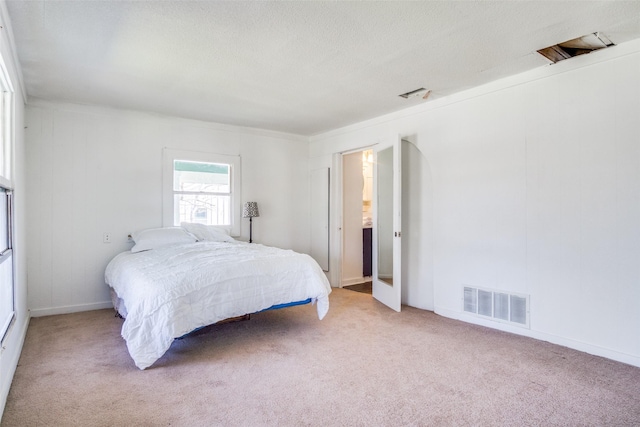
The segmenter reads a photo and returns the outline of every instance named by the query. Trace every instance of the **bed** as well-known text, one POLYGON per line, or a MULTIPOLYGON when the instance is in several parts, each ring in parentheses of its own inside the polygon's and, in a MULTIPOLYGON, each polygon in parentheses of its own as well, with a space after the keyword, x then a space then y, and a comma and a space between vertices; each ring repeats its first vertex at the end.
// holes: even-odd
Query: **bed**
POLYGON ((111 289, 115 309, 125 318, 121 332, 130 354, 139 370, 150 366, 168 350, 173 340, 199 328, 227 319, 265 310, 309 301, 316 305, 318 318, 322 320, 328 311, 331 288, 325 275, 316 262, 308 255, 253 243, 239 242, 227 236, 207 239, 190 233, 179 227, 151 230, 156 236, 151 245, 140 235, 134 235, 135 245, 132 250, 117 254, 105 269, 105 280, 111 289), (171 238, 156 238, 171 233, 175 235, 171 238))

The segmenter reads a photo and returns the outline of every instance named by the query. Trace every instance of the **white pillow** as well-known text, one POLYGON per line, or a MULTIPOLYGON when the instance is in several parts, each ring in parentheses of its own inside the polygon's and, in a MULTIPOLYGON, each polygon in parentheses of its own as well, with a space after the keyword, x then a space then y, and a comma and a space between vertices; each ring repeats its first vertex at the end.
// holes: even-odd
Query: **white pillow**
POLYGON ((195 237, 184 229, 179 227, 168 227, 164 228, 148 229, 133 233, 132 238, 134 240, 135 244, 131 250, 134 253, 152 249, 173 244, 184 243, 193 243, 197 241, 195 237))
POLYGON ((225 230, 215 226, 211 226, 203 224, 193 223, 188 223, 184 222, 180 224, 186 231, 192 234, 200 241, 232 242, 236 240, 229 236, 225 230))

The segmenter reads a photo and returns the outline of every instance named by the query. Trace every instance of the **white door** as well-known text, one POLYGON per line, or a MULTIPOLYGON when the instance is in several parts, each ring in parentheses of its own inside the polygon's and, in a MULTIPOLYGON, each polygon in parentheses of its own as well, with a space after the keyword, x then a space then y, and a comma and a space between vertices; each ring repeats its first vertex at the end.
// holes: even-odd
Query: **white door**
POLYGON ((401 175, 401 140, 399 135, 395 140, 385 144, 380 144, 375 147, 374 188, 373 257, 373 280, 372 289, 373 297, 396 311, 401 311, 401 175))

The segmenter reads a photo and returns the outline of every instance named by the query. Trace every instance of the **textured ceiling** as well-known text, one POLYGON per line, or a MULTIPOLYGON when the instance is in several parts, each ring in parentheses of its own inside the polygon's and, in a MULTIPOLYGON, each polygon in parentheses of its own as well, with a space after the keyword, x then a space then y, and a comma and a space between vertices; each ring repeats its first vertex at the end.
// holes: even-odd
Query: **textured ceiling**
POLYGON ((424 102, 421 98, 403 99, 397 95, 422 87, 432 90, 431 100, 503 77, 549 64, 535 50, 600 30, 617 44, 640 37, 640 1, 537 1, 315 2, 97 1, 8 1, 7 4, 28 96, 40 98, 155 112, 174 116, 309 135, 316 134, 424 102))

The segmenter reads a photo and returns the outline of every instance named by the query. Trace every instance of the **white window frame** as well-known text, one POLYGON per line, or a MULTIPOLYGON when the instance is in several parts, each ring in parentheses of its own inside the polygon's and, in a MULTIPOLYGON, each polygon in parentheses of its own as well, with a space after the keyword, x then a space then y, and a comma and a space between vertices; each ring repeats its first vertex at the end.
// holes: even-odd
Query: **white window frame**
POLYGON ((231 210, 230 214, 231 222, 230 226, 218 226, 234 237, 240 236, 241 226, 241 165, 240 156, 216 154, 217 153, 183 150, 164 148, 163 153, 163 226, 168 227, 175 226, 174 209, 174 191, 173 186, 174 162, 177 160, 207 163, 226 164, 230 166, 230 199, 231 197, 230 206, 231 210))
POLYGON ((0 224, 0 226, 7 226, 7 249, 0 254, 0 264, 7 262, 11 264, 11 278, 10 283, 0 283, 0 286, 10 286, 11 302, 11 307, 7 314, 3 313, 0 319, 0 343, 3 343, 15 318, 15 266, 13 252, 13 213, 13 163, 15 133, 14 116, 14 90, 2 56, 0 54, 0 130, 0 186, 7 191, 7 224, 0 224))

